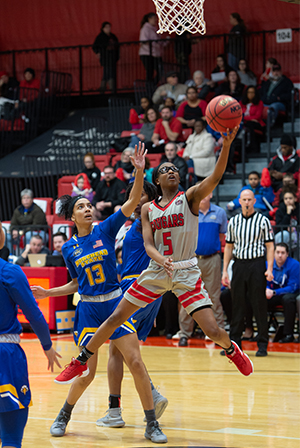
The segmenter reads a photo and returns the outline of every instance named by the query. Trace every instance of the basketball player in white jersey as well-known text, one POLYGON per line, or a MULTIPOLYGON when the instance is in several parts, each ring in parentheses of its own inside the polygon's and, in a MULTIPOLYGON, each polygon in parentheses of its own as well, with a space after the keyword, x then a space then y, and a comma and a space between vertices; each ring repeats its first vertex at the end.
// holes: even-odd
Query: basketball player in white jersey
POLYGON ((231 144, 239 128, 235 128, 231 133, 227 129, 227 136, 223 135, 223 147, 213 173, 198 185, 191 187, 185 193, 177 191, 180 181, 177 167, 170 162, 166 162, 156 167, 153 173, 153 181, 158 188, 158 192, 162 196, 157 200, 144 204, 142 210, 142 224, 145 249, 152 260, 147 268, 127 291, 118 306, 112 314, 99 328, 78 357, 78 368, 71 364, 60 374, 57 380, 62 382, 69 381, 81 374, 83 366, 87 361, 110 336, 116 328, 128 319, 134 312, 152 302, 169 290, 173 291, 185 309, 194 319, 209 338, 219 345, 224 348, 226 356, 235 364, 241 373, 247 376, 253 372, 253 365, 247 355, 242 352, 235 342, 231 341, 225 331, 218 327, 211 308, 212 303, 207 292, 203 286, 195 254, 197 243, 199 202, 212 192, 221 179, 225 170, 231 144))

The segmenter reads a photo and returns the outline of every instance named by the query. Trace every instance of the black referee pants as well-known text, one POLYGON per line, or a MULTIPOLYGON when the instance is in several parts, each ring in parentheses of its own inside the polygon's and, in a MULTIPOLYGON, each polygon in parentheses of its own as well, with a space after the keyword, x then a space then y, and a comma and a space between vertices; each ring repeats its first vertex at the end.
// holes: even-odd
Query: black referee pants
POLYGON ((244 328, 244 318, 246 314, 246 295, 251 304, 258 328, 257 345, 262 348, 267 349, 268 340, 267 300, 265 295, 266 285, 266 279, 264 274, 266 270, 265 260, 263 256, 259 258, 250 260, 236 260, 233 265, 233 272, 231 284, 232 304, 232 318, 230 332, 230 338, 236 342, 241 348, 241 339, 244 328))

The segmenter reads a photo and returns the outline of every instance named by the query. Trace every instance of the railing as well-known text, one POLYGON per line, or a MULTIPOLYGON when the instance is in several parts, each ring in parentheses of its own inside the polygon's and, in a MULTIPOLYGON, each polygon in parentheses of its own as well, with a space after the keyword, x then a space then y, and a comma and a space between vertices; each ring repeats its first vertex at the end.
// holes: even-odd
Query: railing
POLYGON ((275 243, 284 242, 288 244, 290 252, 289 253, 290 256, 300 261, 300 225, 294 226, 288 225, 290 226, 284 225, 275 225, 273 226, 275 237, 275 243))
POLYGON ((70 93, 72 81, 72 76, 66 73, 43 72, 41 76, 41 85, 39 90, 28 88, 17 88, 13 91, 10 99, 1 98, 3 101, 0 106, 0 158, 4 156, 33 139, 39 134, 50 128, 60 121, 61 121, 69 107, 70 93))
MULTIPOLYGON (((73 78, 72 93, 81 95, 93 92, 99 92, 100 85, 104 68, 100 66, 98 57, 93 53, 91 44, 75 46, 6 51, 0 53, 0 66, 18 79, 22 78, 24 68, 29 66, 35 69, 37 78, 40 78, 43 71, 69 72, 73 78)), ((186 40, 168 39, 162 39, 162 54, 163 68, 162 81, 167 71, 176 69, 184 78, 191 77, 194 70, 202 70, 208 78, 216 64, 216 55, 227 52, 229 34, 197 36, 186 40), (178 46, 181 42, 183 46, 191 45, 191 52, 188 64, 181 62, 178 55, 178 46)), ((266 58, 275 57, 281 64, 286 75, 293 78, 299 79, 299 38, 300 28, 294 28, 293 33, 293 42, 282 44, 276 42, 276 30, 247 33, 244 39, 245 55, 252 70, 259 76, 264 70, 266 58)), ((140 41, 119 43, 119 50, 120 56, 117 66, 117 92, 132 91, 135 80, 145 79, 145 70, 139 57, 138 53, 140 46, 140 41)))
POLYGON ((42 237, 43 241, 43 245, 47 247, 52 245, 52 228, 47 225, 32 225, 20 226, 12 225, 12 229, 8 230, 4 229, 5 231, 6 240, 5 244, 8 248, 11 254, 19 256, 23 251, 26 247, 26 244, 29 244, 31 237, 38 234, 42 237), (16 231, 16 236, 17 237, 13 238, 14 234, 11 232, 16 231))

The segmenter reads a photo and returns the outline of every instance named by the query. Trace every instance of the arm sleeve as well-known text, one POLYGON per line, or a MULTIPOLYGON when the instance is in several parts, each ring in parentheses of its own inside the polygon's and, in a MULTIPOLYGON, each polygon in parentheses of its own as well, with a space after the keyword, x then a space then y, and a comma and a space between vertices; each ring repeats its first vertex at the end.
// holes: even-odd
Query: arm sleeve
POLYGON ((6 285, 9 295, 16 304, 19 305, 27 319, 30 323, 34 331, 38 337, 44 350, 49 350, 52 345, 48 326, 32 294, 26 277, 22 270, 16 266, 10 265, 5 267, 5 273, 6 285))
POLYGON ((11 228, 12 230, 12 226, 17 225, 18 225, 18 223, 16 213, 16 208, 13 213, 13 215, 11 219, 11 228))
POLYGON ((186 142, 186 146, 184 150, 183 156, 182 156, 183 158, 188 157, 190 157, 191 151, 193 140, 193 134, 191 134, 188 138, 186 142))
POLYGON ((289 215, 285 212, 287 211, 283 209, 283 206, 280 206, 276 212, 275 218, 276 224, 281 225, 289 225, 291 220, 291 215, 289 215))
POLYGON ((172 129, 170 125, 170 127, 172 132, 178 133, 180 135, 182 132, 182 124, 179 120, 175 118, 174 121, 174 125, 172 122, 172 129))
POLYGON ((233 219, 230 219, 228 224, 226 236, 226 243, 232 244, 234 243, 233 226, 233 219))
POLYGON ((97 231, 99 232, 103 232, 110 237, 114 239, 122 226, 128 219, 122 212, 123 211, 119 210, 115 213, 114 213, 110 216, 104 221, 98 225, 97 231))
POLYGON ((32 224, 35 225, 47 225, 46 215, 44 213, 40 207, 36 207, 34 211, 33 212, 33 220, 32 224))
POLYGON ((265 187, 267 188, 263 188, 263 197, 265 197, 271 205, 275 198, 275 197, 272 187, 265 187))
POLYGON ((153 134, 157 134, 160 135, 161 119, 160 119, 156 121, 155 127, 153 133, 153 134))
POLYGON ((185 102, 181 103, 176 113, 176 117, 179 117, 184 118, 184 113, 185 105, 187 104, 186 100, 185 102))
POLYGON ((62 248, 62 252, 64 260, 68 269, 72 279, 79 277, 74 266, 68 258, 68 248, 67 246, 63 246, 62 248))
POLYGON ((158 87, 154 93, 152 97, 152 100, 154 104, 158 104, 161 100, 161 96, 160 94, 163 90, 167 90, 166 89, 165 85, 161 85, 163 86, 158 87))
POLYGON ((204 158, 211 157, 214 155, 214 151, 215 143, 214 139, 211 134, 207 133, 204 137, 201 143, 201 147, 199 147, 199 149, 198 154, 195 156, 192 158, 197 158, 197 155, 200 157, 198 158, 204 158))
POLYGON ((124 201, 125 203, 126 184, 122 181, 119 178, 118 180, 118 184, 114 186, 117 190, 114 191, 114 194, 112 194, 112 197, 107 197, 107 201, 112 203, 112 206, 113 208, 118 205, 123 205, 124 201))
POLYGON ((249 116, 245 116, 243 117, 244 121, 254 120, 254 119, 259 121, 260 120, 262 119, 263 110, 264 106, 262 101, 260 101, 258 105, 255 106, 255 105, 250 108, 250 114, 249 116))
POLYGON ((19 256, 15 262, 15 264, 20 266, 24 266, 25 263, 28 262, 28 256, 25 260, 22 256, 19 256))
POLYGON ((296 293, 299 289, 299 263, 297 262, 295 263, 293 263, 293 264, 290 268, 286 285, 282 288, 276 290, 276 292, 280 293, 280 295, 291 293, 296 293))
POLYGON ((226 234, 227 228, 227 218, 225 210, 222 209, 221 216, 221 222, 219 234, 220 233, 226 234))
POLYGON ((201 100, 199 105, 202 112, 203 117, 205 117, 205 114, 207 106, 207 102, 203 100, 201 100))
POLYGON ((239 199, 240 197, 240 193, 242 192, 239 192, 238 196, 231 201, 234 203, 234 210, 240 207, 239 199))
POLYGON ((268 218, 265 218, 263 226, 264 226, 264 238, 265 242, 270 242, 274 241, 274 234, 273 229, 270 222, 268 218))

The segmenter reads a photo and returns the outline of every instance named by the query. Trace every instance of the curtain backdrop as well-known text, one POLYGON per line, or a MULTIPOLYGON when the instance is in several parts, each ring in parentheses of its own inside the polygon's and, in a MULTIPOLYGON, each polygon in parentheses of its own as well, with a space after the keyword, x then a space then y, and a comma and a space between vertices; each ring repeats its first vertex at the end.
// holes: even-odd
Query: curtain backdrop
MULTIPOLYGON (((127 41, 138 40, 141 19, 144 14, 155 10, 152 0, 42 0, 32 0, 25 2, 21 0, 1 1, 0 28, 0 51, 33 48, 37 48, 84 44, 92 44, 99 31, 102 21, 110 21, 112 25, 112 32, 117 35, 120 41, 127 41)), ((299 5, 291 4, 276 0, 205 0, 204 6, 207 29, 207 34, 226 33, 230 30, 229 15, 233 12, 239 12, 250 31, 257 31, 283 28, 298 27, 300 22, 299 5)))

